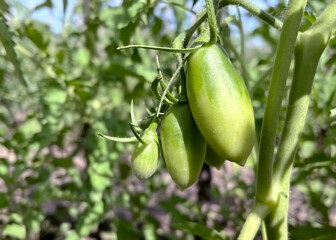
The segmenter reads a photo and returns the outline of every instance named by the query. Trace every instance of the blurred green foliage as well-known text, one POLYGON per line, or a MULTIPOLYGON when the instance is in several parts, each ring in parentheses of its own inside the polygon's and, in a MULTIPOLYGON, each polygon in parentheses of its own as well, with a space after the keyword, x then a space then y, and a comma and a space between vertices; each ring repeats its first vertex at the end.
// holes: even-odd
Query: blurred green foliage
MULTIPOLYGON (((115 136, 129 136, 130 106, 131 99, 135 104, 135 114, 139 119, 146 116, 146 108, 152 111, 155 106, 149 84, 156 77, 155 52, 136 49, 117 51, 116 47, 132 43, 165 46, 170 46, 174 38, 191 24, 195 16, 188 9, 195 5, 198 10, 204 1, 178 0, 172 1, 150 0, 137 1, 125 0, 118 5, 111 5, 112 1, 78 1, 70 11, 67 0, 63 0, 63 13, 70 17, 63 20, 63 30, 59 34, 51 31, 50 26, 32 17, 35 10, 54 8, 53 1, 45 1, 30 11, 17 0, 11 1, 0 0, 0 202, 0 239, 82 239, 89 236, 94 239, 218 239, 235 238, 239 232, 253 199, 254 189, 253 161, 243 169, 227 163, 220 171, 204 168, 199 182, 182 194, 172 182, 163 164, 155 175, 142 183, 133 176, 129 164, 134 145, 109 142, 97 137, 96 132, 103 132, 115 136)), ((334 35, 320 63, 312 93, 311 104, 295 165, 293 176, 293 198, 290 210, 290 239, 334 239, 336 235, 336 96, 336 39, 334 35)), ((257 27, 245 33, 245 61, 249 76, 258 133, 261 127, 271 66, 279 33, 259 21, 257 27)), ((237 68, 241 70, 241 66, 233 50, 240 52, 239 45, 240 37, 235 24, 222 26, 222 36, 228 44, 226 48, 237 68)), ((329 1, 309 1, 301 31, 306 30, 329 1)), ((172 55, 159 53, 163 75, 172 76, 176 62, 172 55)), ((283 15, 285 4, 281 1, 274 6, 266 10, 280 19, 283 15)), ((232 17, 239 22, 236 8, 222 11, 223 18, 232 17)), ((244 13, 243 21, 254 19, 244 13)))

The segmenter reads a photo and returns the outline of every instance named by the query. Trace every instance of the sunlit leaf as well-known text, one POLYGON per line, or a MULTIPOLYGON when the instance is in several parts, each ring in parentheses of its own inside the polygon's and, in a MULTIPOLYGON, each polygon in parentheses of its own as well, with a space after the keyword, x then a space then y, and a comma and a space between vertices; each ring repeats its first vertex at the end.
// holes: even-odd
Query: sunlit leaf
POLYGON ((224 232, 219 232, 213 229, 208 228, 205 226, 198 223, 192 222, 184 222, 180 223, 177 223, 173 224, 173 227, 177 229, 183 230, 193 234, 193 235, 201 237, 202 239, 209 240, 227 240, 228 238, 224 232))
POLYGON ((16 223, 12 223, 5 225, 2 231, 2 233, 4 236, 17 238, 18 239, 25 239, 26 237, 26 230, 24 226, 16 223))

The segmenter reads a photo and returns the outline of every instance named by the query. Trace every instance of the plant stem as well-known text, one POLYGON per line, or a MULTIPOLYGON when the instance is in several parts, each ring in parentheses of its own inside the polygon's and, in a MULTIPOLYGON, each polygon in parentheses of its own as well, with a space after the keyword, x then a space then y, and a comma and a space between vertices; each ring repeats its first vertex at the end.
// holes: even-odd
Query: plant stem
POLYGON ((239 235, 238 240, 253 240, 263 220, 270 211, 271 210, 269 206, 259 201, 256 201, 253 206, 250 213, 249 214, 239 235))
POLYGON ((277 29, 277 30, 281 30, 283 25, 283 23, 279 20, 273 17, 273 16, 266 12, 262 10, 255 5, 251 2, 247 0, 222 0, 219 5, 219 7, 220 9, 222 4, 226 4, 237 5, 242 7, 252 14, 252 15, 256 16, 264 21, 268 24, 277 29))
MULTIPOLYGON (((242 7, 248 11, 253 15, 259 18, 271 26, 278 30, 282 30, 283 23, 268 13, 262 10, 255 5, 249 1, 245 0, 223 0, 219 2, 218 9, 220 9, 227 6, 228 5, 237 5, 242 7)), ((184 44, 186 48, 187 44, 188 45, 190 39, 193 34, 202 23, 203 23, 207 16, 206 12, 204 11, 197 20, 190 28, 186 30, 186 36, 184 44)))
POLYGON ((283 132, 281 138, 278 151, 274 165, 273 183, 275 188, 287 195, 287 199, 281 196, 277 206, 267 219, 266 230, 269 239, 280 239, 287 240, 288 236, 287 235, 287 217, 289 201, 290 187, 290 179, 293 162, 296 152, 299 139, 304 123, 309 104, 309 100, 313 79, 319 58, 316 54, 318 51, 320 55, 324 48, 312 48, 308 42, 303 44, 301 42, 306 40, 313 43, 314 39, 304 37, 308 35, 303 35, 298 43, 295 54, 295 66, 294 73, 286 115, 283 132))
POLYGON ((277 49, 275 61, 273 67, 272 77, 267 100, 264 118, 262 126, 258 167, 257 178, 256 195, 257 199, 273 206, 277 203, 278 197, 278 189, 275 189, 272 184, 273 159, 279 118, 283 96, 291 60, 293 53, 299 29, 300 24, 307 1, 308 0, 290 0, 288 6, 286 15, 281 33, 277 49))
POLYGON ((210 30, 210 41, 211 43, 215 43, 217 42, 218 30, 217 24, 216 13, 214 5, 214 0, 206 0, 206 7, 208 19, 210 30))
POLYGON ((245 59, 245 38, 244 31, 242 23, 241 15, 239 9, 240 8, 237 8, 238 16, 238 22, 237 24, 239 29, 240 35, 240 58, 242 70, 243 79, 246 85, 249 92, 250 94, 250 77, 247 70, 245 59))
POLYGON ((140 48, 153 50, 169 52, 176 53, 189 53, 194 51, 200 48, 202 46, 197 46, 190 48, 178 48, 162 47, 158 46, 140 45, 129 45, 125 46, 122 46, 117 48, 117 50, 121 50, 133 48, 140 48))
POLYGON ((274 165, 274 184, 279 187, 280 191, 287 195, 286 199, 281 197, 276 209, 266 218, 267 234, 269 239, 279 239, 288 240, 287 231, 288 233, 287 221, 290 187, 290 179, 292 167, 298 144, 299 138, 303 128, 309 105, 309 100, 316 69, 320 58, 326 46, 331 35, 336 29, 336 1, 333 1, 325 10, 309 30, 301 34, 295 50, 295 65, 293 78, 283 131, 279 145, 279 148, 274 165))
POLYGON ((166 88, 162 94, 159 105, 157 111, 156 115, 158 118, 161 113, 161 108, 165 97, 172 86, 175 86, 178 80, 177 77, 184 65, 188 57, 188 54, 182 61, 170 79, 168 83, 166 88))
POLYGON ((319 36, 307 34, 302 34, 295 50, 295 65, 293 79, 287 108, 286 117, 277 155, 274 163, 273 178, 273 185, 280 185, 284 175, 293 162, 296 151, 298 140, 304 125, 305 119, 309 104, 309 101, 313 80, 320 57, 325 47, 325 45, 319 36))

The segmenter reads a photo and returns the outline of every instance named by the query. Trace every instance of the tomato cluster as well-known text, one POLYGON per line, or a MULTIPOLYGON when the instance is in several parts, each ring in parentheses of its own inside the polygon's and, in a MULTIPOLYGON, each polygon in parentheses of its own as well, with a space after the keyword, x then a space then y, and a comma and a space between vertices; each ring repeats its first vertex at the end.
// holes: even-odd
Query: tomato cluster
POLYGON ((252 150, 254 144, 255 130, 253 109, 248 92, 243 80, 231 63, 221 46, 217 44, 207 44, 190 55, 187 62, 187 76, 186 87, 188 99, 188 103, 176 103, 172 106, 161 120, 160 137, 160 145, 155 131, 157 124, 152 124, 145 131, 143 135, 144 143, 138 143, 132 159, 132 165, 135 175, 142 179, 146 178, 152 175, 157 166, 160 148, 161 149, 166 166, 174 182, 183 190, 191 185, 197 180, 204 162, 219 169, 225 159, 243 166, 252 150))

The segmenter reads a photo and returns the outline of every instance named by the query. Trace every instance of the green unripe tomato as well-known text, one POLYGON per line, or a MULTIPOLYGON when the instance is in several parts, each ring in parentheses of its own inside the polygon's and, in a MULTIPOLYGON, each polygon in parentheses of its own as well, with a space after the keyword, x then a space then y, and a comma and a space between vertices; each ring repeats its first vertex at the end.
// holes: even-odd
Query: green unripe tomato
POLYGON ((219 170, 222 164, 224 163, 225 159, 217 154, 208 143, 207 145, 205 159, 205 163, 209 165, 210 166, 216 167, 219 170))
POLYGON ((243 167, 251 151, 254 144, 255 134, 254 114, 250 98, 246 87, 243 80, 232 64, 220 45, 214 44, 208 44, 191 54, 188 60, 187 75, 187 93, 192 114, 200 131, 208 143, 220 156, 226 159, 237 163, 243 167))
POLYGON ((137 177, 142 180, 148 178, 153 175, 153 174, 157 168, 158 164, 159 156, 159 144, 157 135, 156 131, 157 123, 155 122, 150 125, 148 129, 145 130, 142 136, 143 140, 144 140, 145 144, 138 142, 134 152, 132 156, 131 166, 134 173, 137 177))
POLYGON ((206 142, 197 127, 191 113, 188 103, 182 104, 179 103, 172 106, 170 110, 166 115, 162 121, 160 138, 161 136, 161 143, 164 159, 168 170, 173 180, 179 187, 182 191, 194 183, 197 179, 200 173, 204 160, 206 148, 206 142))

